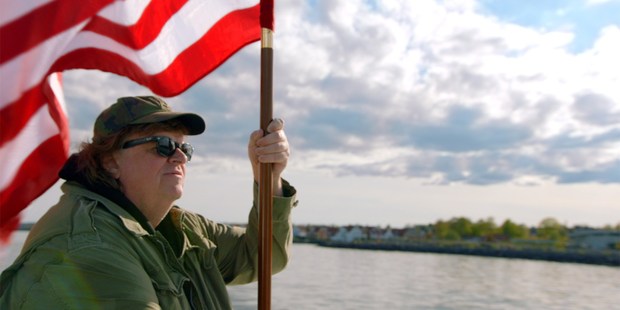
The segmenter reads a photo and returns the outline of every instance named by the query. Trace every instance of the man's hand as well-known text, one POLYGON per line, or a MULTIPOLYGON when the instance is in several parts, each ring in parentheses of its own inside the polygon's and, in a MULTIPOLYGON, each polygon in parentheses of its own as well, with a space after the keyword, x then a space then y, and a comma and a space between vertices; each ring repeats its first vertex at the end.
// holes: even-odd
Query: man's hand
POLYGON ((284 132, 284 121, 281 119, 273 119, 267 127, 268 134, 264 135, 261 129, 254 131, 250 136, 248 147, 248 154, 252 167, 254 179, 258 184, 260 175, 259 168, 261 163, 272 163, 273 191, 275 196, 281 196, 282 192, 281 175, 286 167, 290 153, 289 144, 286 136, 284 132))

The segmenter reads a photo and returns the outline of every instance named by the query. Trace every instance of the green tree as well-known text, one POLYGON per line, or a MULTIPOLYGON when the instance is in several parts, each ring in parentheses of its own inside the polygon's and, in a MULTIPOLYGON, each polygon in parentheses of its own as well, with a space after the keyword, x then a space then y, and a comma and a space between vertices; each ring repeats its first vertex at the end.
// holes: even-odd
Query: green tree
POLYGON ((464 217, 460 217, 458 218, 453 218, 450 222, 451 229, 458 234, 460 238, 468 238, 473 236, 473 223, 468 219, 464 217))
POLYGON ((440 220, 438 220, 434 225, 433 229, 435 238, 440 239, 445 239, 447 236, 450 230, 449 224, 447 222, 440 220))
POLYGON ((556 241, 557 246, 558 245, 568 240, 568 232, 566 228, 562 225, 555 219, 550 217, 542 220, 539 225, 537 229, 537 236, 542 239, 556 241))
POLYGON ((509 239, 514 239, 518 238, 523 239, 527 238, 529 235, 529 229, 524 225, 520 225, 515 223, 508 219, 503 222, 500 228, 502 234, 509 239))
POLYGON ((435 223, 434 228, 434 234, 436 239, 445 240, 460 240, 461 238, 460 234, 457 231, 456 232, 452 226, 452 221, 448 221, 448 222, 440 220, 435 223))
POLYGON ((494 221, 495 220, 491 217, 490 217, 485 220, 480 220, 475 223, 472 227, 472 232, 473 236, 475 236, 483 238, 490 238, 497 233, 497 226, 494 221))
POLYGON ((444 238, 446 240, 454 241, 461 240, 461 235, 460 237, 459 233, 452 229, 450 229, 447 234, 444 238))

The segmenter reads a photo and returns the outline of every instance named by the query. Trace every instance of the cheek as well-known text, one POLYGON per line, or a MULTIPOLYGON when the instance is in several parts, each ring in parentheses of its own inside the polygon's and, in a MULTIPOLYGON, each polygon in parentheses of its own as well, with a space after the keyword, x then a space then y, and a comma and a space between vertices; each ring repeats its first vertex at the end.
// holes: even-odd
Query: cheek
POLYGON ((142 158, 138 158, 132 161, 126 161, 120 164, 120 181, 125 185, 133 184, 131 185, 145 185, 152 181, 154 181, 157 175, 158 167, 154 162, 150 161, 147 158, 143 157, 142 158))

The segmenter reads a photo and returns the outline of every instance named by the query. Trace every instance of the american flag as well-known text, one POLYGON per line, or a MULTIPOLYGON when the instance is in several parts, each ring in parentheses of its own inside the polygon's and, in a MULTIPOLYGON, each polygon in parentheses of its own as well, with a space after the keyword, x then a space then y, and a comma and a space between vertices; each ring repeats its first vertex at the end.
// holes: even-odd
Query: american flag
POLYGON ((57 181, 57 173, 69 154, 69 132, 66 109, 62 91, 62 71, 70 69, 96 69, 124 76, 148 88, 156 94, 166 97, 178 95, 215 69, 241 48, 260 39, 261 25, 273 29, 273 1, 245 0, 128 0, 124 1, 102 0, 3 0, 0 7, 0 236, 5 238, 18 224, 19 213, 57 181))

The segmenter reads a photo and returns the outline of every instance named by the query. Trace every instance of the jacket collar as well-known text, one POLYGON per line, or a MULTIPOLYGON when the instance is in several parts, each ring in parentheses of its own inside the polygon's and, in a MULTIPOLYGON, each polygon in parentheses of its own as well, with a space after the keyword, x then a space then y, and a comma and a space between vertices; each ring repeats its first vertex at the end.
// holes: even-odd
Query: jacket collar
POLYGON ((83 171, 78 169, 78 158, 77 154, 72 154, 61 169, 59 173, 59 177, 68 181, 76 182, 86 189, 105 199, 100 199, 109 210, 119 216, 127 229, 139 235, 147 234, 151 234, 155 232, 154 228, 150 224, 144 215, 122 192, 118 190, 101 183, 91 183, 85 176, 83 171), (117 212, 121 210, 115 210, 114 205, 119 206, 124 212, 117 212), (108 204, 103 200, 107 200, 108 204))

